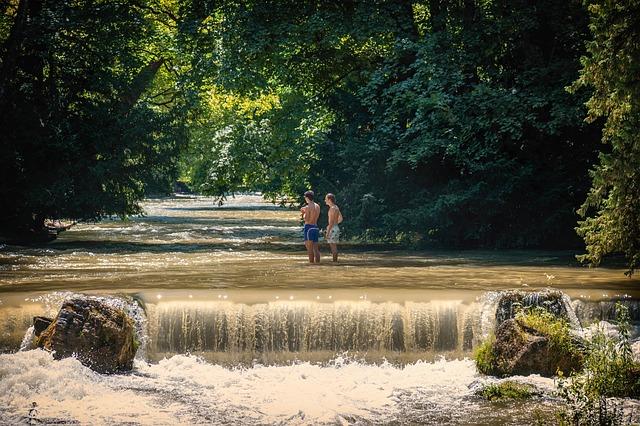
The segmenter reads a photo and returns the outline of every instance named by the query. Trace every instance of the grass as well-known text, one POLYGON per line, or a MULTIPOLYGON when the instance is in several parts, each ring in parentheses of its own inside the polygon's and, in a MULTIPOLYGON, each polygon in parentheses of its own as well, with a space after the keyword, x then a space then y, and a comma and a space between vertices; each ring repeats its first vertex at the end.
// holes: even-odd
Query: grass
POLYGON ((483 388, 478 394, 488 401, 522 400, 529 399, 539 394, 538 393, 533 386, 513 381, 502 381, 504 382, 489 385, 483 388))
POLYGON ((477 369, 480 373, 489 375, 494 372, 497 364, 497 360, 494 354, 493 349, 493 345, 495 341, 495 335, 491 334, 482 344, 478 346, 474 353, 473 357, 475 361, 477 369))
POLYGON ((535 307, 520 311, 516 315, 516 319, 524 326, 535 330, 542 335, 549 339, 550 349, 558 361, 565 359, 576 359, 581 364, 583 360, 583 354, 576 344, 571 332, 571 327, 568 321, 563 318, 558 317, 541 307, 535 307))

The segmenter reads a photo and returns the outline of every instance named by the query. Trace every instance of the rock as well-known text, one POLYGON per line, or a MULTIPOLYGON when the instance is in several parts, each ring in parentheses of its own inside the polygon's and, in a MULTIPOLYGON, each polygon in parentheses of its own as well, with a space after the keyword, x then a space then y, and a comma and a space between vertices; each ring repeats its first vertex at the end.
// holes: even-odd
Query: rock
POLYGON ((503 322, 514 317, 520 308, 540 307, 557 316, 568 320, 572 326, 579 327, 579 323, 573 311, 565 294, 560 291, 552 290, 535 292, 509 291, 502 293, 499 299, 496 314, 495 330, 497 330, 503 322))
POLYGON ((636 340, 632 342, 631 341, 631 346, 633 357, 636 362, 640 363, 640 340, 636 340))
POLYGON ((581 336, 587 340, 591 340, 597 333, 602 333, 609 338, 619 339, 620 335, 619 333, 618 326, 609 322, 605 321, 600 321, 582 329, 581 336))
POLYGON ((74 298, 64 302, 57 316, 46 329, 40 335, 37 340, 37 346, 53 352, 56 359, 73 356, 85 365, 100 373, 110 373, 131 370, 133 366, 133 360, 138 346, 135 339, 134 324, 124 311, 112 307, 97 299, 74 298))
POLYGON ((38 338, 42 332, 53 322, 53 319, 45 317, 39 316, 33 317, 34 335, 38 338))
POLYGON ((500 324, 497 330, 492 350, 495 361, 493 374, 501 376, 538 374, 549 377, 553 376, 559 370, 566 374, 580 369, 581 361, 576 353, 559 351, 558 348, 552 348, 549 337, 543 335, 537 331, 526 326, 516 319, 508 319, 500 324))
POLYGON ((627 424, 640 424, 640 400, 631 398, 611 398, 619 404, 620 411, 622 412, 622 418, 626 419, 627 424))

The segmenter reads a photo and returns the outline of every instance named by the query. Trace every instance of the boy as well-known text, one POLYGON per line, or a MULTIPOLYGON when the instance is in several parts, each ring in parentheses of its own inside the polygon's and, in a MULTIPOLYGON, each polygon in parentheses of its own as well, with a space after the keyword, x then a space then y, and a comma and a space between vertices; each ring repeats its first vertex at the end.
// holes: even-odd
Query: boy
POLYGON ((337 245, 340 233, 339 225, 343 220, 343 218, 339 208, 336 204, 336 199, 334 194, 328 193, 325 198, 326 205, 329 206, 328 217, 328 225, 326 231, 326 239, 330 246, 333 258, 333 262, 337 262, 338 258, 337 245))
POLYGON ((304 242, 307 250, 310 263, 320 263, 320 253, 318 244, 319 230, 317 223, 320 213, 320 206, 313 201, 314 197, 314 192, 309 190, 303 194, 307 205, 300 209, 304 220, 304 242))

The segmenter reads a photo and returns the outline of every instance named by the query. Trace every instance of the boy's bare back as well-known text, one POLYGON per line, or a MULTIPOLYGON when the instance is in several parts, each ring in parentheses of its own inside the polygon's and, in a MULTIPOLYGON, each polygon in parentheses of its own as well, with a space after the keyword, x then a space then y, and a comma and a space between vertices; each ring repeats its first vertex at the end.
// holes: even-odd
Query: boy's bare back
POLYGON ((318 219, 320 214, 320 206, 314 202, 310 202, 307 206, 303 207, 303 218, 305 224, 313 224, 313 225, 317 224, 318 219))
POLYGON ((342 222, 342 215, 338 206, 334 205, 330 207, 328 214, 329 223, 334 224, 338 224, 342 222))

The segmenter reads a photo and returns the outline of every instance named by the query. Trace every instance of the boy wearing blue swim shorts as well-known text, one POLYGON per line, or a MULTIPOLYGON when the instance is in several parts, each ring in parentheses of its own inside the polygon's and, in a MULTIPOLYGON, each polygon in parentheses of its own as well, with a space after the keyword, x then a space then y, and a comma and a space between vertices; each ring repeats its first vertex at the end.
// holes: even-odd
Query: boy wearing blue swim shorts
POLYGON ((318 242, 319 236, 319 229, 317 225, 318 218, 320 214, 320 206, 313 201, 314 197, 313 191, 308 191, 304 193, 305 202, 308 204, 300 209, 303 216, 304 224, 304 241, 307 251, 310 263, 320 263, 320 254, 318 242))

